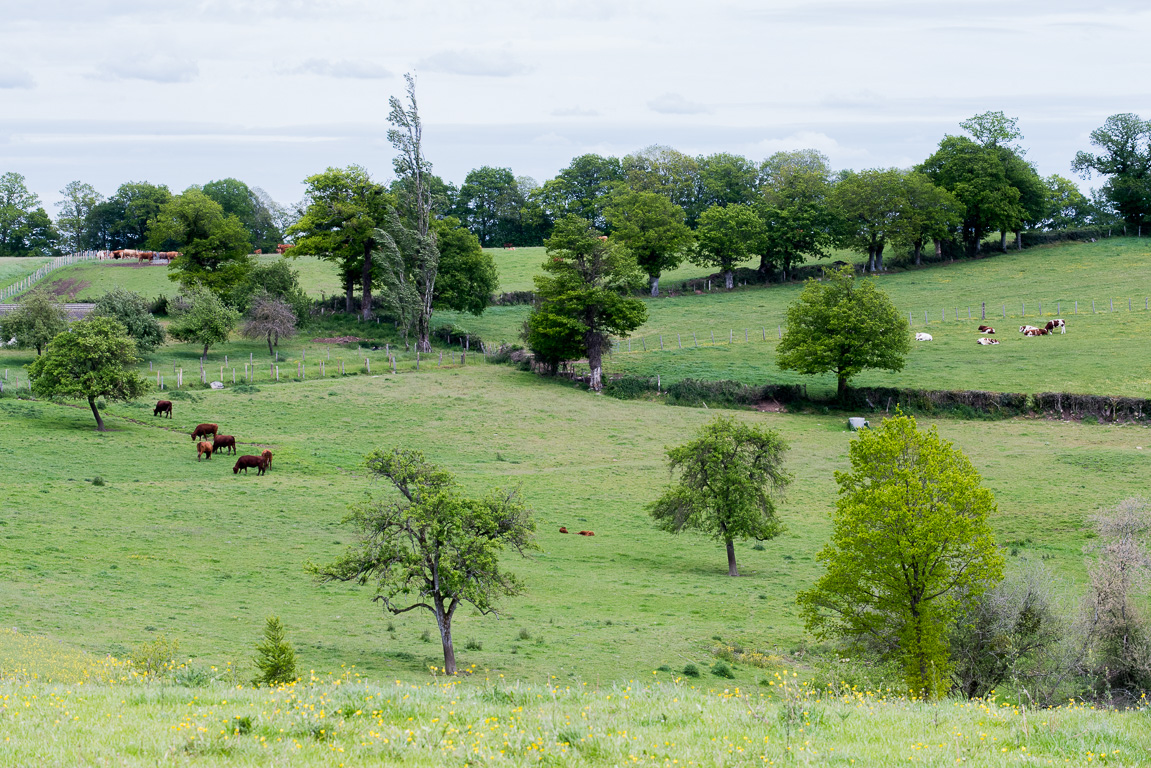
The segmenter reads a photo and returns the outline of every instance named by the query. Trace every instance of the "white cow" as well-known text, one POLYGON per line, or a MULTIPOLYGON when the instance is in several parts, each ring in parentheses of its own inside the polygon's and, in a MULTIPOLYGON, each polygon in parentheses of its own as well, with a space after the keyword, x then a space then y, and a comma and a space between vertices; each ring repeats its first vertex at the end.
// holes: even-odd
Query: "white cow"
POLYGON ((996 339, 992 339, 984 337, 980 337, 982 338, 977 339, 977 343, 984 346, 991 345, 996 345, 1000 344, 1000 341, 996 339))
POLYGON ((933 339, 932 335, 927 333, 917 332, 915 335, 915 341, 932 341, 933 339))

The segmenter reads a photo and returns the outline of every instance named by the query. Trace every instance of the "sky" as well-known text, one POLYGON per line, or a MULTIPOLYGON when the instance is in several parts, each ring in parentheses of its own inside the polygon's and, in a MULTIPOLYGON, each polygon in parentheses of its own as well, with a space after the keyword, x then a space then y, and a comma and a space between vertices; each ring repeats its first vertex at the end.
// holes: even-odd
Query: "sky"
POLYGON ((288 204, 303 197, 303 179, 328 167, 361 164, 381 181, 391 180, 393 150, 386 140, 388 97, 403 95, 403 73, 415 74, 427 156, 440 176, 459 185, 471 169, 489 164, 544 181, 587 151, 620 156, 660 143, 693 155, 730 152, 761 160, 776 151, 814 147, 828 155, 834 168, 907 167, 923 160, 964 118, 993 109, 1018 118, 1028 158, 1042 175, 1058 173, 1089 187, 1069 171, 1076 150, 1090 150, 1089 133, 1113 113, 1134 112, 1150 119, 1151 4, 1134 0, 714 0, 710 2, 590 0, 398 3, 387 0, 4 0, 0 8, 0 172, 17 171, 53 214, 64 184, 81 179, 108 196, 124 181, 152 181, 175 190, 234 176, 288 204))

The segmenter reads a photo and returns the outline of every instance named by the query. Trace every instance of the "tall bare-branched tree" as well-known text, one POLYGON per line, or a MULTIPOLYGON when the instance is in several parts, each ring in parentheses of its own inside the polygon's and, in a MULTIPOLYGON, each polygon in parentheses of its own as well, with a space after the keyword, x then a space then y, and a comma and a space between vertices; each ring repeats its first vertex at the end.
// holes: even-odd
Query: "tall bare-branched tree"
POLYGON ((282 299, 262 293, 253 298, 242 332, 246 338, 255 339, 266 337, 270 356, 274 354, 273 343, 277 345, 280 337, 289 338, 295 334, 297 318, 291 307, 282 299))

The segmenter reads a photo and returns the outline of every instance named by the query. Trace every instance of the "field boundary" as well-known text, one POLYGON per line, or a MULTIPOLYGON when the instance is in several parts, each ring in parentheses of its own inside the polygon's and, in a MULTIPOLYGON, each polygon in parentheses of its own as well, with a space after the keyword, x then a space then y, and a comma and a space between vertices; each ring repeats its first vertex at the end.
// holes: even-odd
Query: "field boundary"
POLYGON ((104 252, 98 251, 83 251, 57 257, 15 283, 0 290, 0 302, 27 291, 53 271, 77 263, 99 259, 104 252))

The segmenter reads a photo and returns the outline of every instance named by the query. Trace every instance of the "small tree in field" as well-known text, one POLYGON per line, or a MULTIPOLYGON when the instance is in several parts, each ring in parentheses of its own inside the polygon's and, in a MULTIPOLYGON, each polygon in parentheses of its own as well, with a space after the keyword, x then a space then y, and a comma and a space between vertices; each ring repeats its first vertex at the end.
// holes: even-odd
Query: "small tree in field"
POLYGON ((203 355, 206 356, 211 345, 227 341, 231 332, 235 327, 240 317, 237 311, 224 304, 218 296, 203 287, 198 287, 190 290, 187 295, 186 308, 177 311, 175 318, 171 323, 168 330, 171 336, 179 340, 203 345, 203 355))
POLYGON ((295 651, 291 644, 286 640, 284 627, 277 616, 267 617, 263 641, 258 644, 256 648, 258 655, 254 661, 260 672, 253 680, 253 685, 274 685, 290 683, 297 678, 295 651))
POLYGON ((0 318, 0 342, 6 342, 13 337, 21 347, 35 347, 38 357, 42 352, 43 348, 58 334, 68 329, 69 315, 64 305, 44 291, 36 290, 29 293, 20 304, 17 310, 4 318, 0 318))
POLYGON ((124 325, 130 337, 135 341, 138 351, 147 353, 152 351, 163 344, 165 340, 165 333, 163 328, 150 311, 150 302, 144 297, 136 293, 118 287, 102 295, 97 302, 92 314, 116 319, 124 325))
POLYGON ((901 662, 908 687, 913 693, 934 696, 948 691, 953 664, 947 631, 961 608, 959 598, 973 600, 1002 578, 1003 558, 996 546, 987 518, 997 510, 991 492, 981 487, 981 478, 967 458, 934 430, 918 431, 914 418, 900 414, 886 420, 879 429, 862 431, 849 447, 850 472, 836 472, 839 494, 834 515, 832 541, 817 556, 827 570, 813 588, 800 593, 798 600, 808 629, 821 638, 834 636, 877 645, 901 662))
POLYGON ((289 305, 282 299, 273 297, 263 293, 253 298, 242 333, 246 338, 255 339, 266 337, 269 353, 273 355, 273 336, 277 347, 280 337, 289 338, 296 333, 296 316, 289 305))
POLYGON ((377 477, 389 480, 401 497, 391 501, 370 500, 354 507, 347 520, 356 528, 359 540, 338 561, 326 566, 309 565, 309 570, 319 582, 348 581, 375 586, 375 599, 392 615, 423 608, 434 615, 442 640, 445 674, 456 674, 456 664, 451 622, 459 605, 469 603, 481 614, 495 613, 498 597, 522 593, 522 584, 515 576, 500 569, 498 559, 504 547, 512 547, 522 555, 531 547, 534 522, 518 491, 494 490, 480 500, 465 496, 449 472, 428 462, 419 451, 397 449, 369 454, 366 467, 377 477))
POLYGON ((848 380, 863 370, 875 368, 893 371, 901 370, 910 347, 908 327, 889 297, 870 280, 856 281, 851 266, 829 273, 826 283, 809 279, 797 300, 788 307, 786 329, 776 349, 777 363, 781 369, 807 374, 835 373, 837 377, 837 393, 840 400, 845 396, 848 380))
POLYGON ((685 529, 696 529, 726 544, 729 576, 738 576, 733 540, 752 538, 761 541, 775 538, 784 528, 776 516, 773 500, 789 483, 790 475, 782 469, 787 444, 773 431, 739 423, 729 418, 719 417, 701 429, 693 441, 667 450, 670 471, 680 473, 679 481, 648 509, 660 529, 676 534, 685 529))
POLYGON ((73 324, 69 330, 59 335, 49 343, 44 353, 33 362, 29 369, 33 392, 42 397, 55 398, 86 399, 96 420, 98 432, 106 430, 96 403, 97 399, 128 401, 141 396, 146 390, 147 384, 136 371, 137 360, 135 343, 129 338, 123 325, 110 318, 94 316, 73 324))

